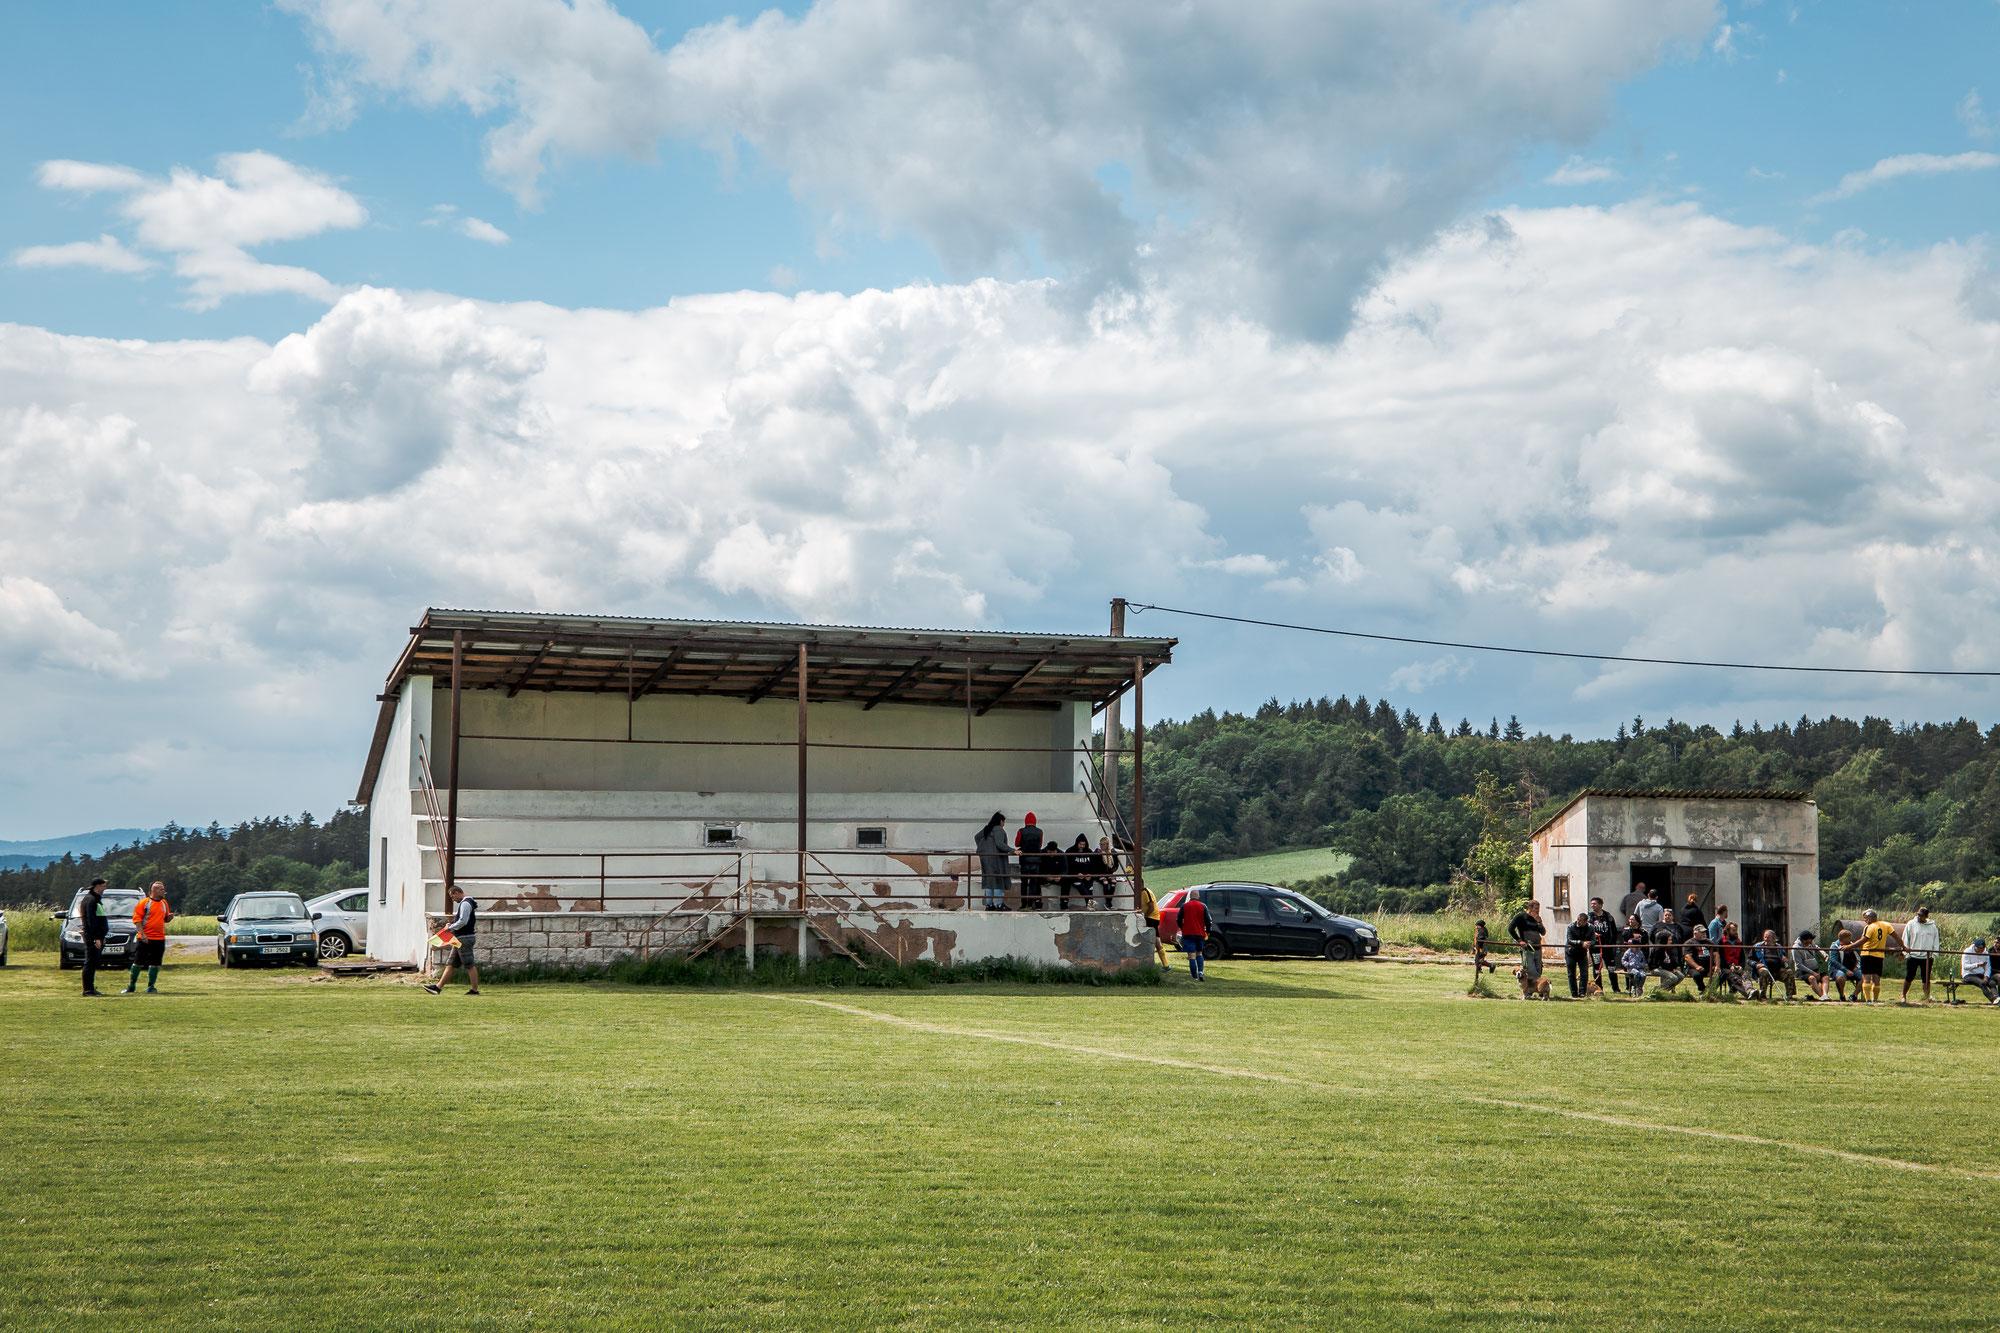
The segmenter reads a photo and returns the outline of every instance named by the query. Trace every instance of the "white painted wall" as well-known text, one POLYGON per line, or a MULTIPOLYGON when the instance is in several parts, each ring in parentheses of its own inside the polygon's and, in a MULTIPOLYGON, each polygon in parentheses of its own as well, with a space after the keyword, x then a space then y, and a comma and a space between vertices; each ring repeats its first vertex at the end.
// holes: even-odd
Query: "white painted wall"
POLYGON ((434 854, 425 850, 431 844, 428 824, 412 813, 423 808, 418 794, 420 757, 416 737, 431 734, 433 691, 428 677, 415 677, 405 682, 370 802, 370 863, 369 954, 374 958, 413 961, 419 957, 428 934, 423 915, 432 897, 441 903, 441 893, 426 881, 438 871, 434 854), (381 852, 386 838, 387 856, 381 852))

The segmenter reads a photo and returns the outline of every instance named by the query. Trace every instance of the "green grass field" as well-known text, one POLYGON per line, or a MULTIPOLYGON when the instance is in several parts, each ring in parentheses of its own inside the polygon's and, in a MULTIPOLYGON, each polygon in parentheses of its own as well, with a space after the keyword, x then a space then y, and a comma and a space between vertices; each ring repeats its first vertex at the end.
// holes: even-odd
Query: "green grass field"
POLYGON ((1145 867, 1145 882, 1160 897, 1174 890, 1212 881, 1233 879, 1252 882, 1281 883, 1340 873, 1352 858, 1325 849, 1302 849, 1161 868, 1145 867))
POLYGON ((699 992, 575 985, 515 985, 433 998, 395 980, 322 982, 303 970, 224 972, 205 962, 171 965, 160 996, 85 1001, 45 953, 0 972, 7 1179, 0 1327, 11 1329, 492 1329, 1357 1327, 1414 1329, 1990 1328, 2000 1192, 2000 1102, 1978 1094, 2000 1027, 1995 1009, 1473 1000, 1460 967, 1223 961, 1208 984, 1135 989, 951 987, 919 992, 699 992))
MULTIPOLYGON (((50 916, 50 908, 8 909, 5 913, 8 929, 10 951, 27 952, 56 949, 61 925, 50 916)), ((176 916, 167 926, 168 935, 215 935, 217 928, 217 918, 213 916, 176 916)))

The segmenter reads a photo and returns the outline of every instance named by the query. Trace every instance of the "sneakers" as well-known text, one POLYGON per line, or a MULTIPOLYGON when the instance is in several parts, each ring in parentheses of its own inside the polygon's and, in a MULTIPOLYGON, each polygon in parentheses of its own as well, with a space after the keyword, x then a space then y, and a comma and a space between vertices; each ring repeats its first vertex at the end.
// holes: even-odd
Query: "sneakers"
POLYGON ((478 996, 481 992, 476 989, 468 989, 464 994, 468 996, 478 996))
POLYGON ((146 990, 145 993, 149 995, 153 995, 159 993, 156 987, 149 986, 146 990))
POLYGON ((118 993, 121 995, 130 995, 136 993, 136 987, 129 986, 120 992, 118 993))
POLYGON ((426 983, 422 988, 428 993, 434 995, 440 995, 442 990, 441 986, 436 984, 426 983))

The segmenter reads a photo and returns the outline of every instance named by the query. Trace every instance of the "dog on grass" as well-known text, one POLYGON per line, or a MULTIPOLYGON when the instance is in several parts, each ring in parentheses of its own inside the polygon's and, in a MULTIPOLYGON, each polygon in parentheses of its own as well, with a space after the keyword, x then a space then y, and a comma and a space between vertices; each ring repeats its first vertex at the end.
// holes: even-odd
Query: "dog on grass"
MULTIPOLYGON (((1549 980, 1545 976, 1536 979, 1532 995, 1526 997, 1547 1000, 1551 999, 1551 990, 1549 980)), ((1522 979, 1522 968, 1516 967, 1511 970, 1518 985, 1522 979)))

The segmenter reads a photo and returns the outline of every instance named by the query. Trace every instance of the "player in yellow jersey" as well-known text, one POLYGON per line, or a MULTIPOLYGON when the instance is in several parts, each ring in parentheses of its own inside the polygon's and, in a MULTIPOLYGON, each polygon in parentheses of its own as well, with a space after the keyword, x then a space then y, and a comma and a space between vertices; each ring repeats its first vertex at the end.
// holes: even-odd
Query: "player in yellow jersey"
POLYGON ((1893 928, 1880 920, 1875 910, 1869 909, 1863 913, 1864 928, 1859 946, 1863 1000, 1870 1003, 1878 1002, 1886 957, 1892 945, 1893 928))

